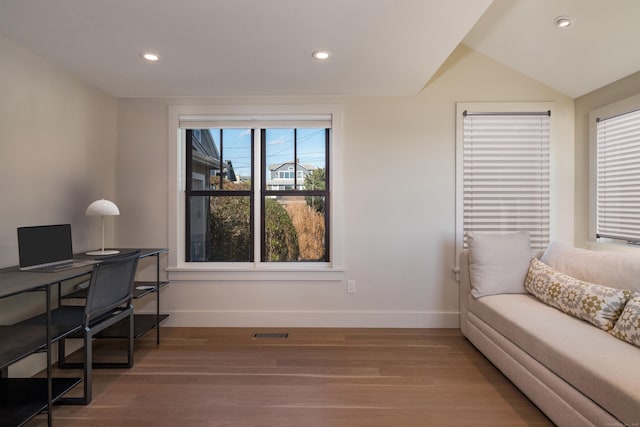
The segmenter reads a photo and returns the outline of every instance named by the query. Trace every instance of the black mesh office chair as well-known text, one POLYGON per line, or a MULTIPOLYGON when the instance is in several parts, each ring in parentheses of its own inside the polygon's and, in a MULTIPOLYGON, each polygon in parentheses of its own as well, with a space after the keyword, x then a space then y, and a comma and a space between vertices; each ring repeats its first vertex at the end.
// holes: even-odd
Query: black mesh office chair
MULTIPOLYGON (((58 337, 59 355, 59 365, 63 367, 76 368, 81 366, 84 370, 84 396, 79 398, 73 397, 62 397, 57 403, 74 404, 88 404, 92 398, 92 371, 93 367, 114 368, 130 368, 133 364, 134 333, 132 296, 134 284, 134 278, 139 257, 139 251, 103 259, 93 267, 84 306, 78 305, 61 305, 51 311, 51 321, 53 325, 82 325, 82 329, 74 334, 58 337), (93 363, 92 341, 94 336, 123 319, 128 319, 128 338, 127 361, 119 363, 93 363), (65 348, 64 341, 68 338, 80 338, 84 339, 83 363, 66 363, 65 358, 65 348)), ((20 323, 29 324, 46 322, 46 317, 41 315, 20 323)))

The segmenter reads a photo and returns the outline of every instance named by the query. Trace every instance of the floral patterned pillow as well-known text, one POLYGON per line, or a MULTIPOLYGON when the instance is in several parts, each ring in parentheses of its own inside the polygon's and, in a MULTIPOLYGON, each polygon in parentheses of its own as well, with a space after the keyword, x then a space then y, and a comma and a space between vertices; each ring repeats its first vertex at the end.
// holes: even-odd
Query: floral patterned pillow
POLYGON ((631 291, 612 288, 583 281, 561 273, 537 259, 532 259, 529 270, 525 280, 525 289, 541 301, 570 315, 589 322, 601 329, 608 331, 612 330, 631 295, 631 291))
POLYGON ((616 337, 634 345, 640 347, 640 293, 634 293, 630 300, 627 303, 614 328, 609 332, 616 337))

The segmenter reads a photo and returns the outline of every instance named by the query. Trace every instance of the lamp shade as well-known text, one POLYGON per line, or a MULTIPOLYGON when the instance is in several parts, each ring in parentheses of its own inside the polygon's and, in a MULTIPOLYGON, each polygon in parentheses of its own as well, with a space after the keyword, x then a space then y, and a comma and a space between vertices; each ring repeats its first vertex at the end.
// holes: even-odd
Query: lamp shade
POLYGON ((119 215, 120 213, 118 207, 111 201, 104 199, 93 201, 87 208, 85 214, 87 215, 110 216, 119 215))
POLYGON ((93 201, 86 209, 85 215, 90 216, 101 216, 102 224, 102 243, 101 250, 87 252, 86 255, 110 255, 119 253, 119 250, 105 250, 105 235, 104 228, 105 230, 104 217, 107 216, 114 216, 120 214, 118 207, 111 201, 104 199, 93 201))

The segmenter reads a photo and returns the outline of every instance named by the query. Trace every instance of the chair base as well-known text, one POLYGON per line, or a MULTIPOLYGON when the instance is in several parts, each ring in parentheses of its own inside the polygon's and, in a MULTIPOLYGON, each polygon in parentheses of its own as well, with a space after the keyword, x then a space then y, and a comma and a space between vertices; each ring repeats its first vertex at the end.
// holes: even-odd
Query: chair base
POLYGON ((86 328, 83 332, 83 362, 66 362, 66 348, 65 344, 66 338, 61 338, 58 342, 58 367, 62 369, 82 369, 84 373, 83 397, 65 397, 61 398, 56 402, 57 404, 78 405, 86 405, 90 403, 92 399, 92 373, 93 369, 124 369, 133 367, 134 342, 133 331, 133 308, 131 305, 126 309, 121 311, 92 328, 86 328), (127 339, 127 362, 93 362, 93 343, 94 335, 123 319, 127 319, 129 332, 127 339))
POLYGON ((56 405, 76 405, 78 406, 82 405, 86 405, 91 402, 89 402, 85 397, 61 397, 53 404, 56 405))

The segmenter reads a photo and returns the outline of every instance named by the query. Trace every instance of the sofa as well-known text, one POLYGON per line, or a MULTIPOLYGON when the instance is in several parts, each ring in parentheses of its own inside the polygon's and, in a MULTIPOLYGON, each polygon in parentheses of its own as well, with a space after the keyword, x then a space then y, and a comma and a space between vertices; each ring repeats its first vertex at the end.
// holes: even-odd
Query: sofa
MULTIPOLYGON (((540 409, 558 426, 640 426, 640 255, 586 250, 553 241, 542 254, 531 251, 528 233, 508 233, 497 235, 477 233, 468 237, 468 249, 460 253, 460 325, 463 335, 540 409), (581 291, 590 286, 613 298, 611 305, 614 309, 597 319, 603 313, 598 309, 588 309, 595 313, 596 320, 575 313, 561 305, 553 306, 553 297, 575 295, 575 290, 581 291), (535 286, 548 291, 551 301, 535 292, 535 286), (623 335, 617 334, 624 326, 623 335)), ((583 295, 582 307, 590 307, 583 295)))

